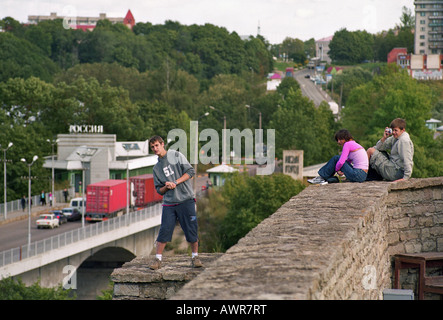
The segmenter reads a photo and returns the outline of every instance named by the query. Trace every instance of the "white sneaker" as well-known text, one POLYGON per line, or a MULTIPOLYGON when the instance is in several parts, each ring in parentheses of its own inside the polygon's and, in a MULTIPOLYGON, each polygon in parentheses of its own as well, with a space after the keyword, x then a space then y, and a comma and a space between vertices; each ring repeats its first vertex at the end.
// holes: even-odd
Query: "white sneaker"
POLYGON ((307 181, 312 184, 316 184, 325 185, 329 183, 320 176, 318 176, 312 179, 308 179, 307 181))

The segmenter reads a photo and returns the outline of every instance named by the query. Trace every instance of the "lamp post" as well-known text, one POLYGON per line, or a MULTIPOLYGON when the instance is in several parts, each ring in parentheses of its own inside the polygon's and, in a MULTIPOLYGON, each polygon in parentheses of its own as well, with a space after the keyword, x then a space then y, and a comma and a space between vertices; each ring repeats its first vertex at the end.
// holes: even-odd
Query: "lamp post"
POLYGON ((85 190, 86 186, 85 179, 85 171, 86 169, 84 165, 84 157, 87 155, 83 153, 81 153, 77 151, 77 155, 80 156, 81 160, 80 161, 82 165, 82 181, 81 186, 82 194, 81 198, 82 210, 81 214, 82 218, 82 228, 86 227, 85 226, 85 205, 86 207, 85 190))
POLYGON ((209 112, 206 112, 206 113, 202 115, 197 119, 195 127, 195 142, 194 146, 195 150, 194 155, 194 163, 195 175, 193 183, 193 187, 195 196, 197 195, 196 184, 197 175, 198 161, 199 156, 198 147, 198 140, 199 142, 198 135, 198 122, 200 119, 209 115, 209 112))
POLYGON ((251 108, 257 110, 259 114, 259 129, 261 129, 262 125, 262 113, 256 108, 249 105, 245 105, 245 107, 249 109, 251 108))
POLYGON ((47 143, 48 142, 51 144, 52 148, 52 152, 51 156, 52 160, 52 178, 51 183, 52 191, 51 189, 52 199, 52 205, 55 204, 54 184, 54 145, 59 141, 58 139, 54 140, 47 139, 47 143))
POLYGON ((126 203, 126 214, 129 214, 129 203, 131 195, 129 180, 129 148, 127 151, 126 172, 126 198, 127 196, 126 203))
POLYGON ((32 162, 28 164, 24 158, 21 158, 21 161, 28 165, 28 169, 28 256, 29 256, 31 240, 31 167, 35 162, 38 158, 37 154, 33 158, 32 162))
MULTIPOLYGON (((257 110, 259 114, 259 126, 258 137, 256 137, 255 150, 256 151, 255 153, 257 157, 257 149, 259 149, 261 145, 261 150, 263 150, 263 134, 261 128, 262 130, 262 115, 261 111, 256 108, 249 105, 246 105, 244 106, 250 110, 251 108, 257 110)), ((263 157, 263 153, 261 151, 259 155, 260 158, 263 157)))
POLYGON ((7 217, 7 182, 6 167, 6 163, 7 161, 6 156, 6 152, 9 148, 13 146, 13 143, 11 142, 7 145, 9 146, 5 149, 3 149, 4 155, 4 218, 6 221, 7 217))
POLYGON ((213 110, 217 111, 223 114, 224 124, 224 129, 222 132, 222 164, 226 164, 226 143, 226 115, 221 111, 212 106, 209 106, 210 109, 213 110))

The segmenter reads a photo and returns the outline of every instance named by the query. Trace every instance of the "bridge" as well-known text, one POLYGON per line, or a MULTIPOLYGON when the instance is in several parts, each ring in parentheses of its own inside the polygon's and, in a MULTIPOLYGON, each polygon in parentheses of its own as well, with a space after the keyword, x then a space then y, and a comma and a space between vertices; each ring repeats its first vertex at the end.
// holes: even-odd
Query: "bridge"
POLYGON ((49 238, 16 248, 0 252, 0 278, 19 276, 25 284, 30 285, 39 280, 42 287, 53 287, 62 284, 66 288, 78 289, 77 294, 78 298, 94 298, 102 289, 106 289, 109 282, 109 276, 114 268, 120 267, 124 262, 129 261, 136 256, 149 254, 154 246, 155 238, 161 222, 161 203, 156 205, 99 223, 89 224, 82 228, 75 229, 49 238), (96 293, 89 294, 91 288, 96 288, 96 293))

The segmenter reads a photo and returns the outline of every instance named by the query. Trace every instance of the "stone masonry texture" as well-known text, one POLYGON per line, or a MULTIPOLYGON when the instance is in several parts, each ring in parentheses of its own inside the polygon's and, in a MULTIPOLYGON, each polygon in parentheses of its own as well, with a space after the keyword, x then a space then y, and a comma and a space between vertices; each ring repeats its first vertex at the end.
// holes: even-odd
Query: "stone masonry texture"
MULTIPOLYGON (((292 198, 273 214, 262 222, 225 253, 216 257, 190 281, 166 298, 171 299, 215 299, 219 300, 286 299, 314 300, 321 299, 382 299, 382 290, 392 288, 393 278, 393 256, 397 253, 408 253, 432 251, 443 251, 443 177, 392 182, 339 183, 320 186, 314 184, 292 198)), ((132 285, 144 277, 149 278, 151 271, 146 269, 126 274, 126 278, 115 281, 114 294, 117 299, 120 285, 132 285)), ((414 287, 409 277, 403 285, 414 287)), ((132 299, 144 298, 133 293, 132 299)), ((143 286, 139 281, 137 287, 143 286)))

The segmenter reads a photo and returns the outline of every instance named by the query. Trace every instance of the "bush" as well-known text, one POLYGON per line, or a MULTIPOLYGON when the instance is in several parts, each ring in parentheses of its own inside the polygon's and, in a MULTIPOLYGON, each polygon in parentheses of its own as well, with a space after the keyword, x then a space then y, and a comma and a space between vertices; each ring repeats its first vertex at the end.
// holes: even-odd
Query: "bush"
POLYGON ((225 251, 256 226, 263 220, 272 214, 282 205, 305 188, 305 186, 301 181, 297 181, 287 175, 277 174, 251 177, 246 174, 240 174, 236 173, 229 177, 220 191, 216 191, 211 193, 208 203, 203 205, 202 213, 199 217, 200 230, 203 234, 203 248, 210 249, 213 251, 225 251))
POLYGON ((55 288, 41 288, 39 281, 28 287, 24 284, 20 278, 16 279, 16 280, 10 277, 0 280, 0 300, 71 300, 75 299, 75 295, 71 294, 71 290, 64 290, 61 285, 55 288))

